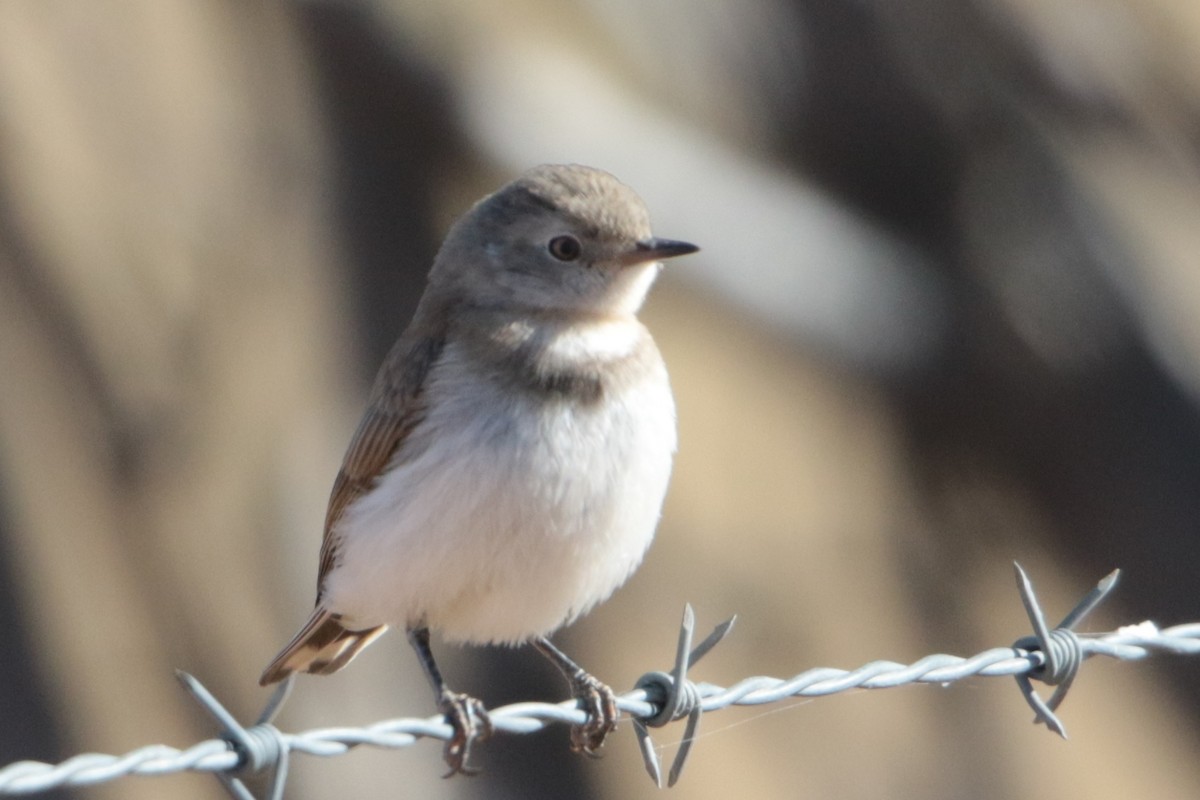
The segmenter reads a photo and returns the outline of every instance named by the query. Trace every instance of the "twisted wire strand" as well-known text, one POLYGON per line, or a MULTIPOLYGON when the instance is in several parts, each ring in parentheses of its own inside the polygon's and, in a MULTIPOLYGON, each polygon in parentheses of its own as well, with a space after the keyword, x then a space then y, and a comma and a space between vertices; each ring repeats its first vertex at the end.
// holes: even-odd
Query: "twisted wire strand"
MULTIPOLYGON (((930 655, 908 665, 890 661, 873 661, 853 670, 815 668, 788 679, 760 676, 747 678, 727 688, 707 683, 694 684, 705 713, 737 705, 764 705, 795 697, 818 697, 856 689, 881 689, 917 683, 945 685, 972 677, 1009 677, 1029 674, 1045 666, 1046 656, 1040 651, 1028 652, 1000 646, 966 658, 943 654, 930 655)), ((183 750, 160 744, 146 746, 122 755, 80 754, 57 764, 32 761, 15 762, 0 770, 0 795, 34 794, 56 788, 99 784, 130 775, 155 776, 185 772, 234 773, 244 765, 245 756, 224 739, 209 739, 183 750)), ((391 719, 367 726, 323 728, 295 734, 277 732, 278 740, 288 752, 327 757, 338 756, 358 746, 402 749, 422 738, 448 740, 453 732, 441 717, 391 719)), ((1148 621, 1110 634, 1079 634, 1082 657, 1103 656, 1125 661, 1138 661, 1157 653, 1200 655, 1200 622, 1160 629, 1148 621)), ((587 717, 574 700, 556 704, 521 702, 489 711, 495 730, 515 734, 533 733, 553 723, 582 724, 587 717)), ((635 718, 651 718, 659 712, 663 698, 652 698, 646 689, 636 689, 617 698, 618 709, 635 718)))

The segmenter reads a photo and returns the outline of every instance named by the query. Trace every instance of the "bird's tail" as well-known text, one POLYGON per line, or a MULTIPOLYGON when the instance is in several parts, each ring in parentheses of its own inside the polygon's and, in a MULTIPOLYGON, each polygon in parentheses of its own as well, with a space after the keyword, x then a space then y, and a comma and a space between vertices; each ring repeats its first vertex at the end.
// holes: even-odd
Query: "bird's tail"
POLYGON ((260 679, 260 685, 265 686, 277 682, 298 671, 316 674, 332 674, 347 665, 358 653, 386 630, 387 626, 383 625, 361 630, 350 630, 342 625, 340 616, 318 606, 304 627, 265 669, 260 679))

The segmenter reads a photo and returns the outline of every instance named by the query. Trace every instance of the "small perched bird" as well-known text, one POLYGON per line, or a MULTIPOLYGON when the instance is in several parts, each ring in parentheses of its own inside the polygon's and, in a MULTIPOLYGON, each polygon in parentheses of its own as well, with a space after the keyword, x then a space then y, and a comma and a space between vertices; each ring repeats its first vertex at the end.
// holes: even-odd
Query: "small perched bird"
POLYGON ((576 665, 545 637, 609 597, 636 569, 652 539, 668 483, 676 441, 674 404, 661 354, 636 314, 665 259, 697 251, 693 244, 652 237, 647 210, 636 193, 604 171, 577 165, 540 165, 481 201, 452 226, 434 262, 414 318, 384 361, 332 489, 321 548, 316 606, 308 622, 262 673, 263 686, 298 672, 330 674, 343 667, 389 626, 404 626, 454 734, 443 753, 452 773, 465 772, 471 743, 492 730, 481 701, 447 689, 429 647, 431 629, 450 640, 478 644, 532 644, 564 673, 589 712, 589 723, 572 731, 573 749, 593 753, 617 724, 614 692, 576 665))

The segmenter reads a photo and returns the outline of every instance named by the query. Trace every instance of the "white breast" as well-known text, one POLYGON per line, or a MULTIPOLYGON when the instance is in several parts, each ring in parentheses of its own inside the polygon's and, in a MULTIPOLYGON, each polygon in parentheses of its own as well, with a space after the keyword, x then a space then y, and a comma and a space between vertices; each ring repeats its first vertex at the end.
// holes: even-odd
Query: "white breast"
MULTIPOLYGON (((674 409, 665 371, 655 350, 650 368, 637 379, 606 391, 601 402, 592 404, 541 398, 502 387, 466 359, 465 351, 451 342, 432 372, 427 388, 428 413, 417 434, 427 438, 428 446, 411 460, 403 460, 383 475, 375 489, 349 507, 337 528, 342 540, 339 565, 325 577, 324 600, 329 609, 347 616, 349 625, 427 624, 453 641, 513 642, 548 633, 609 596, 638 566, 654 534, 667 484, 676 441, 674 409)), ((643 342, 654 348, 643 328, 632 321, 617 329, 576 332, 555 342, 556 353, 565 359, 602 348, 614 354, 643 342)))

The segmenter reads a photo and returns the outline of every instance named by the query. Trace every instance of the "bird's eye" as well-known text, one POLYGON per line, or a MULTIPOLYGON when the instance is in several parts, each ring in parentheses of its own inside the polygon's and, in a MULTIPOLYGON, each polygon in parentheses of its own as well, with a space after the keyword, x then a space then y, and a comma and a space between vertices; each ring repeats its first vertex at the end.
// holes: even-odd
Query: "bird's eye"
POLYGON ((580 256, 582 248, 578 239, 573 236, 567 235, 561 235, 551 239, 548 244, 548 250, 555 258, 561 261, 572 261, 576 259, 580 256))

